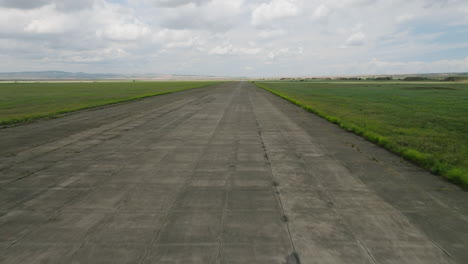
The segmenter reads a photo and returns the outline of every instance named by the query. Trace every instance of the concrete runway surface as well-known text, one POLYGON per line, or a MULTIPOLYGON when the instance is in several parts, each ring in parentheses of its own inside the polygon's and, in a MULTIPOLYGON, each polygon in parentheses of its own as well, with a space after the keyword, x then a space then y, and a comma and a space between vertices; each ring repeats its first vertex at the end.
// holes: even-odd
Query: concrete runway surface
POLYGON ((258 263, 262 264, 287 263, 468 263, 468 194, 457 187, 402 160, 398 157, 307 112, 247 82, 233 82, 150 98, 144 100, 70 114, 63 117, 0 130, 0 263, 258 263))

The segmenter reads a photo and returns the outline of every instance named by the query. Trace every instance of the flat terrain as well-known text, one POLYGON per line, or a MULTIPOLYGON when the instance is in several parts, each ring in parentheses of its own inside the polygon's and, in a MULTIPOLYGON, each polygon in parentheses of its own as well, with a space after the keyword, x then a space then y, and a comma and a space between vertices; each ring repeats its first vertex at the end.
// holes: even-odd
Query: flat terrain
POLYGON ((355 263, 468 263, 468 194, 457 187, 402 160, 398 157, 264 90, 244 82, 232 82, 149 98, 134 102, 74 113, 63 117, 0 130, 0 263, 284 263, 355 263))
POLYGON ((468 186, 468 84, 452 82, 397 82, 371 81, 353 82, 333 81, 331 82, 263 82, 258 85, 281 95, 319 114, 349 130, 353 131, 419 164, 433 172, 444 176, 458 183, 468 186))
POLYGON ((189 82, 184 82, 64 82, 34 83, 35 82, 12 83, 0 83, 0 125, 16 123, 42 117, 46 117, 68 112, 141 98, 166 93, 211 85, 220 82, 206 81, 199 81, 189 82))

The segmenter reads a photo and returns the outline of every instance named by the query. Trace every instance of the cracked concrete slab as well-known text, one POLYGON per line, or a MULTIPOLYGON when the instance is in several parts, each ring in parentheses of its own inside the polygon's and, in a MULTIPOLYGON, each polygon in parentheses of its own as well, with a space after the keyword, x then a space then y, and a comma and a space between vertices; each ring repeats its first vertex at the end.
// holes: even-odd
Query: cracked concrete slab
POLYGON ((231 82, 67 115, 63 117, 0 130, 0 263, 331 263, 468 263, 468 194, 459 188, 404 161, 398 157, 330 123, 246 82, 231 82))

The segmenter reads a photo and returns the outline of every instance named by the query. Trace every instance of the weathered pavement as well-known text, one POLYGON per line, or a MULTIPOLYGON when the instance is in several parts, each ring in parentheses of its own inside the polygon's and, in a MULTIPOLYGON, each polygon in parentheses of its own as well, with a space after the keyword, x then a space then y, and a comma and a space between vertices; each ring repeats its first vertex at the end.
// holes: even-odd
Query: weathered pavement
POLYGON ((248 83, 227 83, 69 115, 61 118, 0 130, 0 263, 291 263, 325 263, 468 263, 468 194, 457 187, 423 171, 391 154, 275 96, 248 83))

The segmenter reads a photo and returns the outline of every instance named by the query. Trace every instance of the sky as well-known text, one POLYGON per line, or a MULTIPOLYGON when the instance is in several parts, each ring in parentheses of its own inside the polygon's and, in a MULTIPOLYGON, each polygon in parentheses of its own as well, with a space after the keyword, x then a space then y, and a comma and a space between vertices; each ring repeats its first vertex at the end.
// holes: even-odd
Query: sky
POLYGON ((74 72, 105 73, 146 73, 262 77, 353 75, 452 72, 468 72, 468 0, 251 0, 9 0, 0 0, 0 72, 60 70, 74 72))

